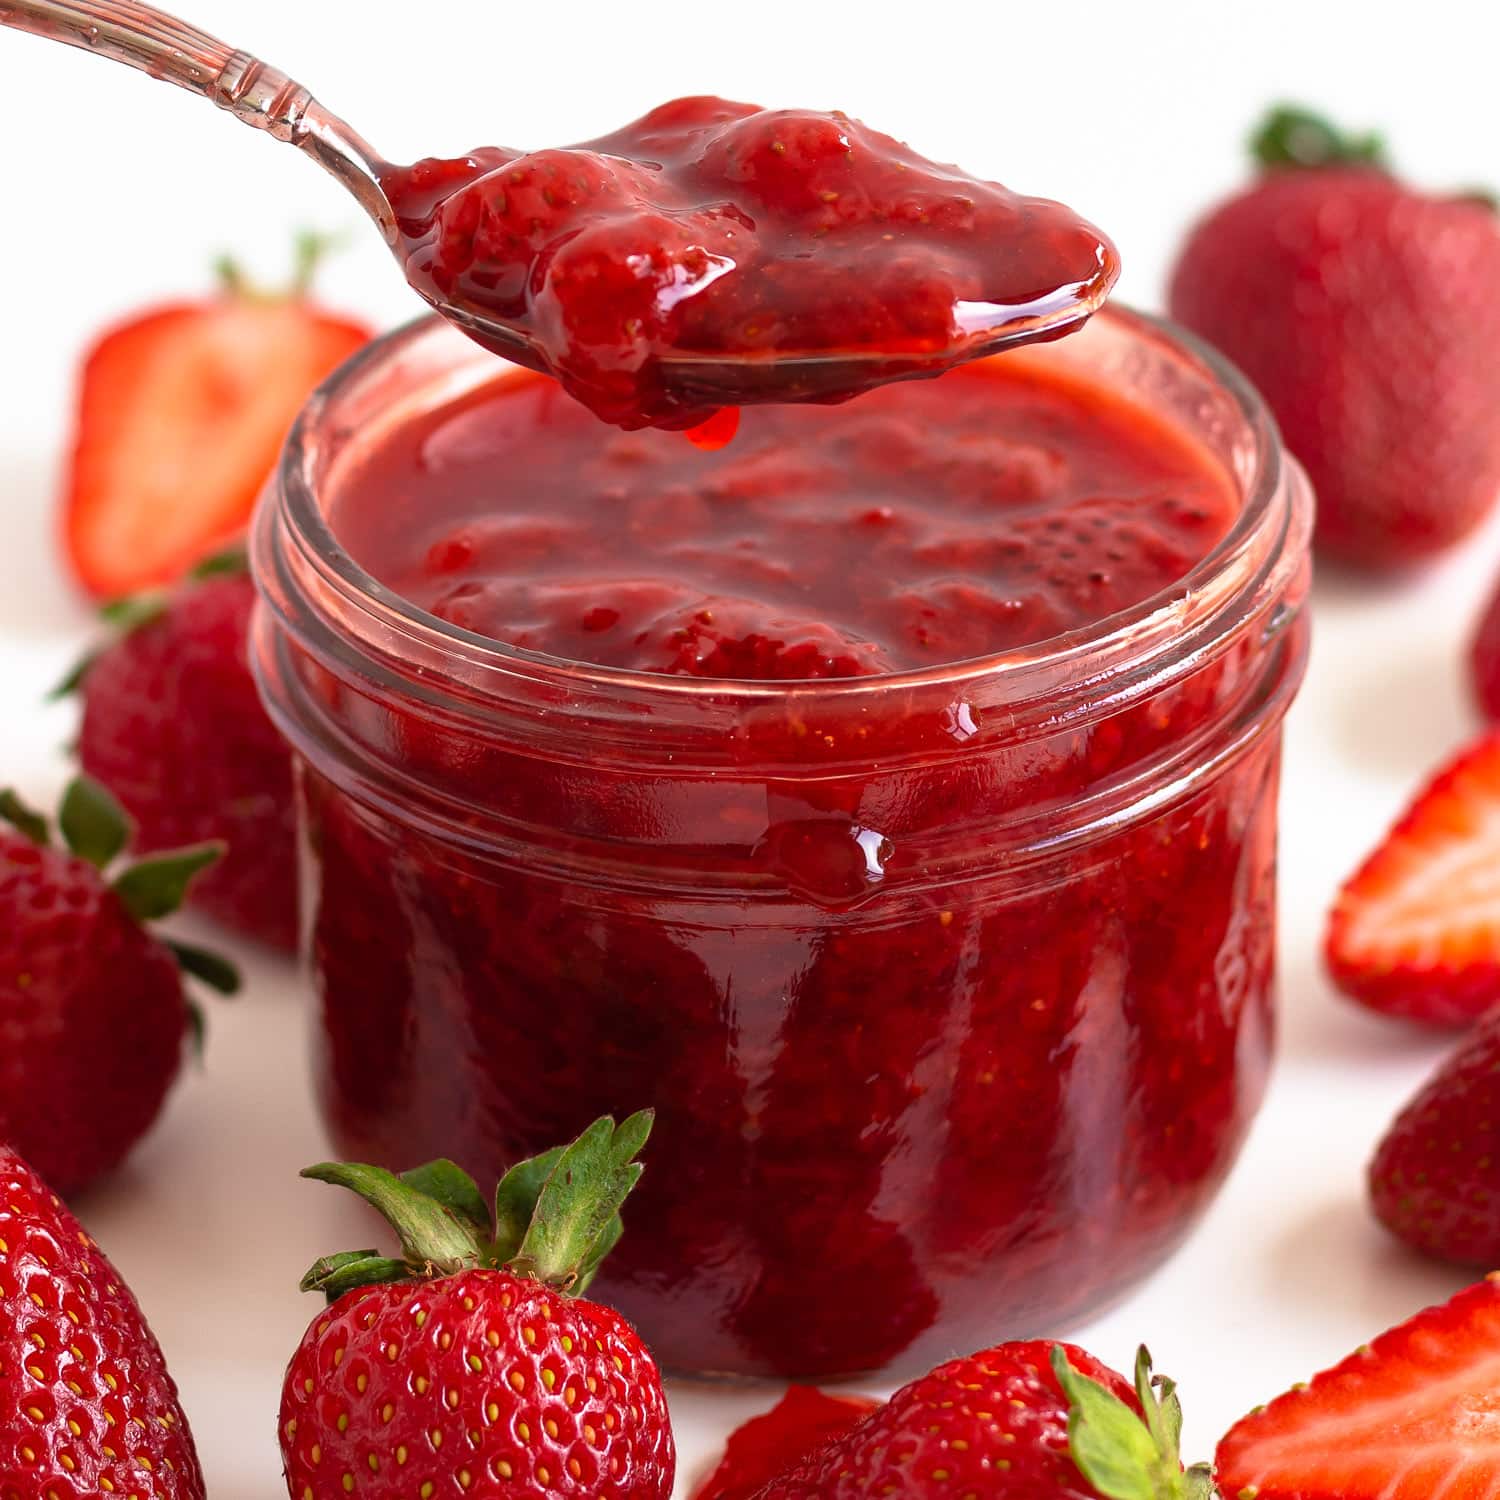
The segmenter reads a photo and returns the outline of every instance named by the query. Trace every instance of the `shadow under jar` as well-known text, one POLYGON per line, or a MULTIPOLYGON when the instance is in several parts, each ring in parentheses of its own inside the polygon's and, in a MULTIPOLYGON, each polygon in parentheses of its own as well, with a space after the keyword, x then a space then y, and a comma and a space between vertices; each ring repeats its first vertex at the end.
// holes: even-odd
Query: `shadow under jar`
POLYGON ((1281 720, 1305 667, 1309 491, 1255 395, 1224 363, 1160 322, 1112 310, 1066 341, 1005 357, 1100 384, 1178 431, 1224 471, 1238 508, 1227 535, 1179 581, 1138 605, 1041 643, 952 666, 830 681, 740 682, 634 672, 560 660, 497 644, 426 614, 360 569, 328 525, 342 486, 391 431, 497 378, 493 358, 428 322, 392 334, 334 376, 303 413, 255 527, 254 566, 264 597, 253 648, 266 703, 297 752, 305 862, 305 941, 316 985, 321 1106, 341 1152, 400 1168, 447 1154, 488 1182, 510 1161, 567 1137, 601 1113, 656 1107, 648 1167, 598 1291, 636 1321, 662 1361, 677 1370, 828 1377, 920 1364, 1003 1337, 1054 1331, 1121 1293, 1178 1245, 1229 1169, 1263 1092, 1272 1042, 1276 798, 1281 720))

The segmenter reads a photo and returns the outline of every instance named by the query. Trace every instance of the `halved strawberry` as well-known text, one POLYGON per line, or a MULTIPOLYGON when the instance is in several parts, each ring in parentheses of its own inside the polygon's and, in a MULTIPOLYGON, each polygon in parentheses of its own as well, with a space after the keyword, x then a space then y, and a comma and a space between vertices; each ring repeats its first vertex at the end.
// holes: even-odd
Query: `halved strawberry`
POLYGON ((1427 1309, 1323 1373, 1239 1421, 1220 1442, 1216 1459, 1218 1489, 1226 1500, 1432 1500, 1491 1500, 1500 1495, 1500 1277, 1493 1275, 1442 1306, 1427 1309))
POLYGON ((1377 1011, 1436 1026, 1467 1026, 1500 1000, 1500 731, 1471 744, 1439 772, 1402 815, 1383 842, 1341 890, 1330 915, 1324 946, 1331 976, 1349 995, 1377 1011))
POLYGON ((105 332, 86 357, 81 378, 70 466, 64 490, 64 534, 68 557, 81 584, 96 597, 111 598, 174 581, 195 562, 239 536, 298 409, 318 383, 372 336, 363 324, 324 312, 306 299, 309 277, 324 243, 307 236, 299 248, 299 267, 288 294, 272 296, 251 291, 226 262, 223 291, 214 298, 154 308, 105 332))

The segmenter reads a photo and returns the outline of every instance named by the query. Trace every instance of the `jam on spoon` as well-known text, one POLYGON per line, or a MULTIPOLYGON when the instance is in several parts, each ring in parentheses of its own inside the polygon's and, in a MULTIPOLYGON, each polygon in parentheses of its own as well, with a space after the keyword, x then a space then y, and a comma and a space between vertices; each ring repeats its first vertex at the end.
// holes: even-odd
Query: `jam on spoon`
POLYGON ((930 374, 1012 345, 1057 337, 1095 311, 1117 277, 1117 259, 1105 236, 1057 203, 1020 196, 931 161, 843 115, 761 109, 710 98, 679 99, 611 135, 572 149, 518 153, 487 147, 461 158, 394 167, 289 76, 150 5, 119 0, 0 0, 0 24, 78 46, 188 89, 312 156, 360 202, 405 266, 412 285, 440 312, 495 352, 553 375, 600 416, 621 426, 698 427, 721 407, 771 402, 840 400, 892 380, 930 374))
POLYGON ((622 129, 576 148, 517 154, 495 148, 385 171, 380 181, 396 214, 408 279, 435 307, 473 311, 479 341, 486 320, 524 337, 534 359, 599 416, 622 427, 696 425, 720 405, 839 399, 899 377, 934 374, 1004 343, 1056 335, 1089 315, 1118 274, 1115 255, 1106 237, 1057 202, 1024 196, 927 160, 893 139, 839 113, 762 109, 709 96, 669 102, 622 129))

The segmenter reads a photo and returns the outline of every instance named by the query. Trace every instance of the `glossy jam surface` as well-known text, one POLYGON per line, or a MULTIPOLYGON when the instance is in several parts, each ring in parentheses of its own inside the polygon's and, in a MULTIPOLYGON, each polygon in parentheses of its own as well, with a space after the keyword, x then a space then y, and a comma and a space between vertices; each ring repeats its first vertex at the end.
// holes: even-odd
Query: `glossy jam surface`
MULTIPOLYGON (((1088 315, 1118 274, 1113 249, 1099 231, 1056 202, 1024 196, 921 157, 906 146, 841 114, 763 109, 713 98, 687 98, 667 104, 611 135, 571 148, 520 153, 492 147, 388 170, 382 183, 397 214, 408 278, 434 305, 516 329, 536 366, 548 370, 602 418, 625 427, 695 425, 719 405, 795 399, 838 399, 903 375, 933 372, 975 353, 976 343, 1002 329, 1060 330, 1088 315), (745 358, 729 376, 696 373, 692 356, 745 358)), ((494 347, 515 357, 510 341, 494 347)))
MULTIPOLYGON (((724 679, 612 678, 447 640, 462 675, 405 627, 340 648, 337 606, 319 603, 311 624, 295 611, 266 617, 259 655, 268 704, 299 750, 308 951, 317 991, 322 1107, 342 1155, 402 1167, 450 1154, 481 1178, 608 1113, 657 1108, 649 1166, 598 1289, 638 1324, 664 1364, 680 1369, 810 1377, 928 1366, 954 1349, 1057 1329, 1118 1294, 1178 1244, 1227 1171, 1260 1098, 1270 1053, 1278 716, 1300 669, 1302 630, 1294 607, 1272 631, 1261 603, 1215 645, 1079 694, 1095 652, 1044 651, 1042 685, 1019 697, 1003 669, 801 682, 779 693, 724 679)), ((1181 577, 1223 530, 1229 471, 1118 397, 1079 388, 1082 348, 1132 349, 1144 336, 1110 314, 1083 339, 827 408, 747 414, 742 434, 713 454, 666 434, 614 434, 526 380, 503 395, 469 353, 478 396, 423 382, 403 404, 398 364, 365 373, 375 418, 327 420, 341 454, 319 480, 318 505, 339 538, 399 589, 482 630, 602 659, 686 672, 911 664, 1040 636, 1181 577), (1023 610, 944 604, 926 641, 904 600, 945 587, 1030 601, 1023 610), (722 639, 679 615, 729 599, 747 612, 722 639), (666 602, 622 631, 625 599, 644 579, 666 602), (859 516, 890 507, 865 541, 859 516)), ((1117 390, 1150 361, 1125 360, 1097 382, 1117 390)))
POLYGON ((554 656, 643 671, 761 680, 852 676, 933 667, 1028 645, 1093 623, 1173 586, 1211 549, 1232 523, 1237 502, 1227 479, 1184 436, 1096 387, 1066 383, 1014 355, 950 372, 939 380, 873 391, 849 406, 752 407, 727 446, 705 452, 672 433, 607 429, 543 377, 506 377, 392 434, 346 478, 332 523, 355 559, 403 596, 461 628, 554 656))

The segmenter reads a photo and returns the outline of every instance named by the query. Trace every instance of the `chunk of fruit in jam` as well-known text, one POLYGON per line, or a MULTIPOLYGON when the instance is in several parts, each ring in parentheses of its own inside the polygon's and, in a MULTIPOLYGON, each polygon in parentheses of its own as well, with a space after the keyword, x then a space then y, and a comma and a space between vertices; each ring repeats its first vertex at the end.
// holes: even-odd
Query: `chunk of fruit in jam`
POLYGON ((904 374, 932 374, 973 352, 972 336, 1015 319, 1095 306, 1117 274, 1114 251, 1102 234, 1059 204, 1018 194, 925 159, 893 139, 835 112, 771 111, 711 98, 688 98, 665 105, 619 131, 575 148, 514 153, 495 148, 388 170, 381 181, 397 213, 409 279, 428 299, 506 323, 526 336, 536 361, 600 416, 623 427, 700 425, 720 401, 663 378, 663 357, 675 354, 792 356, 875 355, 854 383, 825 388, 806 369, 762 363, 737 397, 743 402, 844 396, 904 374))
POLYGON ((692 589, 652 579, 554 583, 521 578, 460 583, 436 601, 431 611, 448 622, 481 634, 498 613, 510 620, 509 642, 520 647, 660 673, 755 680, 809 679, 866 675, 890 668, 887 656, 871 644, 844 637, 823 623, 781 617, 755 601, 710 597, 692 589))

